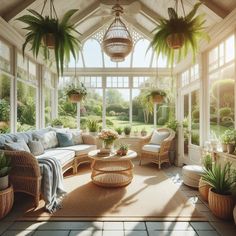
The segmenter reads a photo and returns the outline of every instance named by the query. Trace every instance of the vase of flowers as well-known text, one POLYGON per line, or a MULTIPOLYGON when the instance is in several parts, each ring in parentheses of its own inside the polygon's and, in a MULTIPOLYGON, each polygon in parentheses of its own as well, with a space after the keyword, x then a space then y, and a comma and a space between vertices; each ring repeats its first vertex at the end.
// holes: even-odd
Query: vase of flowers
POLYGON ((99 139, 103 141, 103 147, 102 151, 105 152, 110 152, 112 148, 114 141, 119 137, 117 132, 116 132, 112 130, 102 130, 100 134, 99 135, 99 139))

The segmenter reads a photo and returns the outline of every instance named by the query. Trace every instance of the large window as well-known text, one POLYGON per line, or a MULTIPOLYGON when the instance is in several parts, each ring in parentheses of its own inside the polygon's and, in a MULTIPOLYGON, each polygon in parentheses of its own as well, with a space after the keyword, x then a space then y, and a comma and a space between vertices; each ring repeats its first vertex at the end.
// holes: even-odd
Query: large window
POLYGON ((6 74, 0 73, 0 133, 5 133, 10 132, 10 96, 11 80, 6 74))
POLYGON ((1 69, 7 72, 10 72, 11 68, 10 60, 11 58, 10 51, 11 53, 10 47, 4 43, 0 40, 0 69, 1 69))
POLYGON ((210 129, 212 137, 219 137, 225 130, 230 128, 234 128, 234 122, 235 118, 234 113, 234 108, 235 104, 234 99, 235 76, 234 65, 234 60, 235 56, 234 53, 235 49, 234 36, 231 36, 228 38, 219 45, 209 52, 209 79, 210 111, 210 129))
POLYGON ((33 129, 36 127, 36 105, 37 95, 38 81, 36 76, 37 74, 37 68, 35 63, 26 58, 23 59, 22 55, 19 52, 17 55, 17 131, 24 131, 28 130, 33 129))

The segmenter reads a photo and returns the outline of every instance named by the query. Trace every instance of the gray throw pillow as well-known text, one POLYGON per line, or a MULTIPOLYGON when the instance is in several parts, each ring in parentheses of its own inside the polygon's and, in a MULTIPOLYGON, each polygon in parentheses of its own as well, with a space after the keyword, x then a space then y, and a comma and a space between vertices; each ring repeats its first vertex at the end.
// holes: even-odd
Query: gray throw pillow
POLYGON ((42 141, 29 141, 28 145, 31 152, 34 156, 36 156, 40 155, 44 153, 44 148, 41 142, 42 141))
POLYGON ((24 140, 20 140, 16 142, 13 142, 5 143, 4 147, 6 150, 17 151, 23 151, 30 152, 30 151, 27 145, 24 140))

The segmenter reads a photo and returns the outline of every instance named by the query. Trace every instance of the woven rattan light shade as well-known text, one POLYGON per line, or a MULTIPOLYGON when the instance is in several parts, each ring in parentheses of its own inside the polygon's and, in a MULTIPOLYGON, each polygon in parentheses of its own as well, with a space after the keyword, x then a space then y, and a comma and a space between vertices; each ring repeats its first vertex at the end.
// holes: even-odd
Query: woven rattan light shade
POLYGON ((112 61, 117 62, 119 62, 124 61, 125 57, 131 52, 133 45, 132 38, 128 30, 125 25, 121 20, 119 15, 123 12, 123 8, 120 5, 116 4, 113 8, 114 12, 116 13, 116 17, 112 23, 109 27, 104 36, 102 46, 105 53, 110 57, 112 61))

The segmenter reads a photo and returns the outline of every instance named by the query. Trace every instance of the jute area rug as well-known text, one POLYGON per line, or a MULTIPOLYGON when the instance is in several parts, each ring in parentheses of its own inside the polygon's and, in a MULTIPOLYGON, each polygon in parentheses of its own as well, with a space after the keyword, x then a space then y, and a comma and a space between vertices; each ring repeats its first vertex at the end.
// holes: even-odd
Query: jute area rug
POLYGON ((91 171, 89 166, 80 167, 77 175, 71 176, 65 178, 65 188, 68 193, 63 202, 63 207, 55 213, 51 215, 43 211, 44 202, 40 201, 40 206, 36 209, 30 209, 26 212, 21 220, 48 220, 54 221, 61 220, 65 221, 82 220, 131 221, 190 221, 204 221, 206 220, 185 197, 178 188, 166 175, 162 170, 158 170, 156 165, 147 165, 141 166, 135 165, 134 172, 134 177, 132 181, 128 186, 119 188, 105 188, 97 186, 91 182, 91 171))

